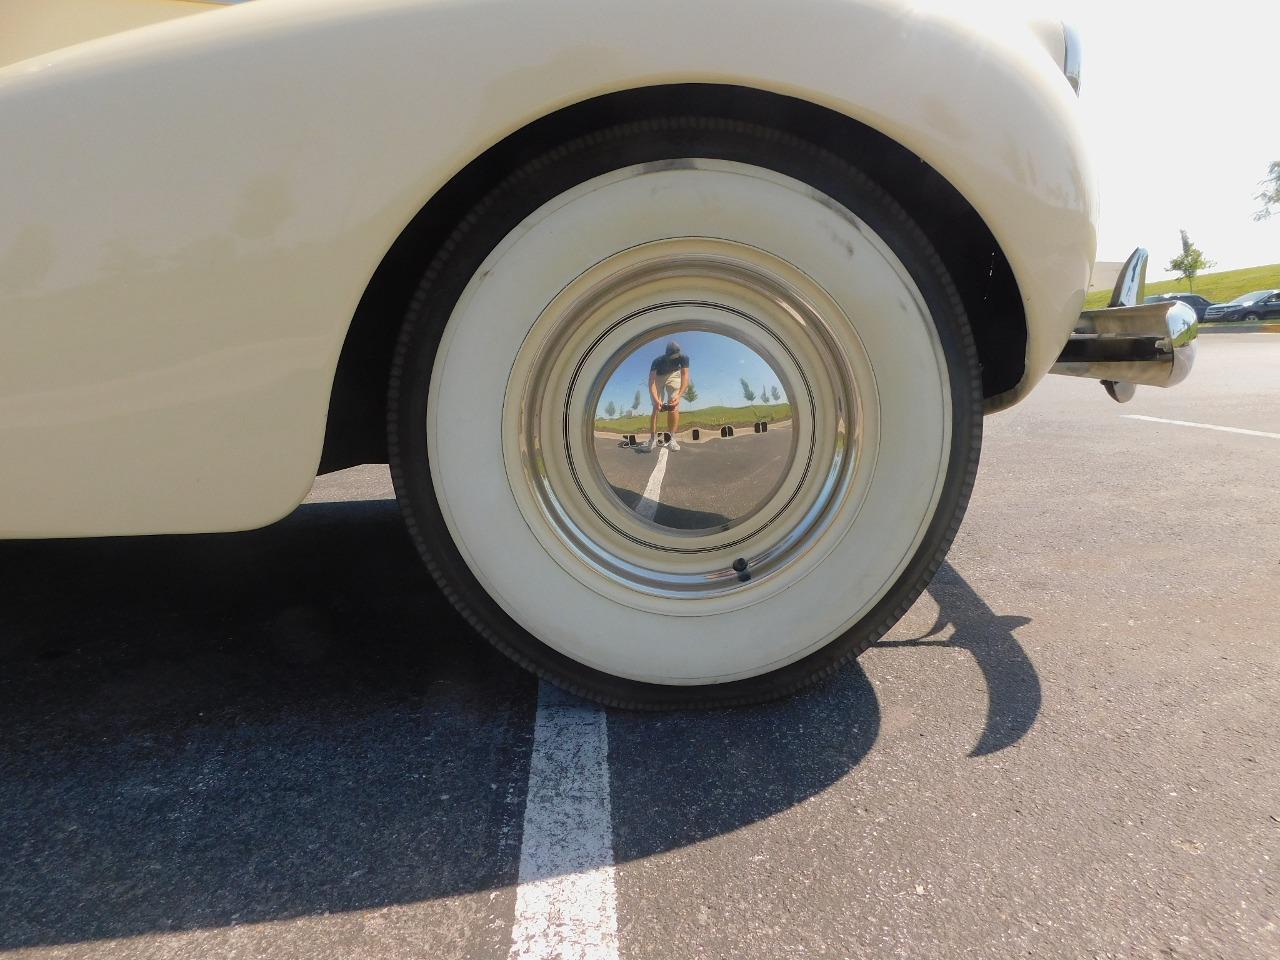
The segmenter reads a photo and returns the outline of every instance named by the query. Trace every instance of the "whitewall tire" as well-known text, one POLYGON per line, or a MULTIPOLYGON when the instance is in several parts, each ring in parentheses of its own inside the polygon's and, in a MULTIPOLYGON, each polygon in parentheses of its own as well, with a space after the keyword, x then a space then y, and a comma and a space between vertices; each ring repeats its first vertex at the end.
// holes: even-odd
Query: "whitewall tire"
POLYGON ((480 632, 518 661, 575 692, 624 707, 746 703, 784 694, 828 674, 869 646, 903 614, 935 572, 958 526, 977 469, 982 404, 975 350, 957 294, 924 236, 893 201, 848 163, 783 133, 724 120, 674 118, 602 130, 542 157, 510 177, 473 211, 427 270, 404 325, 392 370, 389 410, 392 473, 411 533, 437 581, 480 632), (737 518, 696 530, 668 529, 612 494, 593 452, 595 414, 604 381, 634 346, 688 329, 742 343, 774 370, 791 399, 776 479, 737 518))

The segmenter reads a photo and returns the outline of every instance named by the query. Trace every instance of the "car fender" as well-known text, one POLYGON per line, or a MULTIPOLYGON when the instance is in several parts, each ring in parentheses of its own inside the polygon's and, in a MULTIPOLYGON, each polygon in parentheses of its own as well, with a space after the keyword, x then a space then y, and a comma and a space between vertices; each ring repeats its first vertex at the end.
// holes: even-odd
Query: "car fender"
POLYGON ((255 0, 41 54, 0 70, 0 184, 0 536, 55 536, 233 530, 266 524, 290 511, 305 496, 319 461, 333 372, 353 313, 380 260, 408 222, 449 178, 502 137, 555 110, 606 93, 660 84, 702 82, 749 86, 811 101, 868 124, 911 150, 939 171, 983 217, 1013 268, 1029 325, 1025 377, 1002 403, 1021 398, 1055 360, 1081 307, 1093 262, 1095 197, 1070 88, 1038 32, 1019 19, 888 0, 655 0, 642 4, 577 0, 255 0))

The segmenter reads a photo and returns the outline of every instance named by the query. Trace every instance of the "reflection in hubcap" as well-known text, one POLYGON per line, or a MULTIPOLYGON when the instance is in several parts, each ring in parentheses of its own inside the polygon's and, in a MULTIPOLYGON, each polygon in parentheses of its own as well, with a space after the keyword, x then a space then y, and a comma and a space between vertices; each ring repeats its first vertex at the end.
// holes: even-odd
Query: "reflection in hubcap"
POLYGON ((704 532, 728 530, 752 516, 772 498, 790 469, 794 450, 790 394, 784 376, 751 347, 729 335, 685 328, 625 349, 604 368, 611 371, 596 401, 592 454, 610 492, 640 519, 675 531, 704 532))

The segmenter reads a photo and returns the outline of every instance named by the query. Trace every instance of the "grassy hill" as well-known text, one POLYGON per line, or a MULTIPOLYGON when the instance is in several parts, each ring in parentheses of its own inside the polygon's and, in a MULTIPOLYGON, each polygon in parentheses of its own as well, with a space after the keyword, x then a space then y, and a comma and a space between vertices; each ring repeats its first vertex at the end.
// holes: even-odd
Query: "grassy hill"
MULTIPOLYGON (((1194 291, 1214 302, 1226 302, 1242 294, 1259 289, 1280 289, 1280 263, 1271 265, 1238 270, 1203 274, 1196 278, 1194 291)), ((1147 283, 1147 295, 1178 292, 1189 292, 1185 281, 1179 279, 1147 283)), ((1104 308, 1109 300, 1110 291, 1101 291, 1088 295, 1085 304, 1086 309, 1104 308)))
MULTIPOLYGON (((682 409, 679 428, 682 432, 695 427, 717 430, 722 426, 747 427, 758 421, 774 422, 788 419, 792 416, 789 403, 773 404, 759 404, 752 407, 738 407, 716 406, 687 410, 682 409)), ((607 418, 596 418, 595 430, 624 434, 648 432, 651 414, 646 413, 638 416, 607 418)), ((659 430, 665 429, 666 413, 659 415, 659 430)))

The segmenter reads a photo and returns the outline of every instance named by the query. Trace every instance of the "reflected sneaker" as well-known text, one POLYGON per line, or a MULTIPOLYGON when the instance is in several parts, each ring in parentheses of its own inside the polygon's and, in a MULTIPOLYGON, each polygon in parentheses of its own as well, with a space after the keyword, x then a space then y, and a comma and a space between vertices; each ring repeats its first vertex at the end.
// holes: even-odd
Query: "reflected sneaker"
POLYGON ((676 439, 672 438, 666 445, 668 450, 673 451, 677 451, 681 450, 680 445, 676 439))

